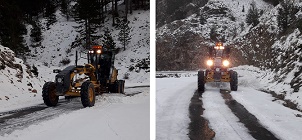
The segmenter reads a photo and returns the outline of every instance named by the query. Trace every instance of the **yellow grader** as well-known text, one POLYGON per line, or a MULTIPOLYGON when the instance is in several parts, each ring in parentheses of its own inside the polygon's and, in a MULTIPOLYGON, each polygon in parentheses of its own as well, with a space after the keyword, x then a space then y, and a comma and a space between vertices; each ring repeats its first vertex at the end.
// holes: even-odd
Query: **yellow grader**
POLYGON ((205 89, 205 83, 212 82, 230 82, 230 89, 233 91, 237 91, 238 85, 238 75, 236 71, 230 70, 229 71, 230 63, 229 59, 230 55, 230 48, 228 47, 223 46, 223 43, 219 42, 217 42, 214 47, 209 47, 209 58, 206 63, 208 67, 205 71, 200 70, 199 72, 198 70, 198 90, 201 96, 205 89))
POLYGON ((81 102, 84 107, 89 107, 94 106, 95 102, 95 98, 96 94, 107 93, 124 93, 124 88, 125 80, 117 80, 118 70, 114 66, 114 51, 110 51, 106 50, 101 46, 93 46, 91 50, 89 50, 87 54, 88 64, 82 65, 77 65, 78 56, 76 52, 76 65, 69 66, 63 70, 56 69, 52 71, 55 73, 59 73, 55 76, 55 82, 46 82, 43 87, 42 91, 42 95, 44 102, 47 106, 56 106, 59 100, 59 96, 72 97, 81 97, 81 102))

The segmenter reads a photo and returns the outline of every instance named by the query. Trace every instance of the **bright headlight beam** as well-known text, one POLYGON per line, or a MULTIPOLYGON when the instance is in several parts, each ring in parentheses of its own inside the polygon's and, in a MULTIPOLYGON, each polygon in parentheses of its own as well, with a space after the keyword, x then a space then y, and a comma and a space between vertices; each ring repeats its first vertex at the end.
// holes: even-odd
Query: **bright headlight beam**
POLYGON ((207 64, 208 66, 212 66, 213 64, 213 60, 207 60, 207 64))
POLYGON ((223 66, 227 66, 226 67, 230 65, 228 64, 230 64, 228 60, 224 60, 223 62, 223 66))
POLYGON ((100 54, 101 52, 101 50, 97 50, 97 53, 100 54))

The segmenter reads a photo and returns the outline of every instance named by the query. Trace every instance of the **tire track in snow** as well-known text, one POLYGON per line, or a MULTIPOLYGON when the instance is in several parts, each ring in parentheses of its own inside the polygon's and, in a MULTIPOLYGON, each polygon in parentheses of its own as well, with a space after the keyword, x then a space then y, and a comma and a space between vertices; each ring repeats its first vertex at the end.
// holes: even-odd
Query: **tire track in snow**
POLYGON ((249 131, 249 132, 255 139, 262 140, 279 140, 279 139, 275 137, 272 133, 261 125, 256 117, 247 110, 246 109, 245 107, 232 98, 232 97, 229 91, 221 89, 220 91, 221 95, 224 99, 225 100, 225 104, 232 110, 233 114, 237 116, 239 119, 249 131))
POLYGON ((83 108, 81 104, 77 101, 78 99, 70 100, 71 101, 60 100, 57 106, 55 107, 47 107, 47 106, 43 104, 31 107, 18 110, 11 111, 9 112, 13 114, 2 113, 7 114, 2 117, 0 117, 0 135, 2 135, 9 134, 18 129, 23 129, 33 124, 37 124, 40 122, 54 118, 55 116, 59 116, 60 114, 67 113, 83 108))
POLYGON ((195 91, 195 92, 192 98, 191 97, 191 102, 189 106, 189 113, 191 122, 189 124, 189 138, 192 140, 210 140, 214 138, 215 136, 215 132, 211 129, 209 128, 208 124, 208 120, 201 116, 203 113, 204 109, 202 106, 203 104, 201 99, 199 99, 199 95, 198 91, 195 91))
POLYGON ((205 108, 204 112, 203 113, 203 117, 207 119, 209 121, 209 125, 212 130, 215 131, 215 137, 212 139, 217 140, 253 140, 254 138, 248 133, 248 129, 243 125, 245 124, 240 123, 239 120, 232 112, 225 103, 225 101, 221 96, 217 87, 212 88, 211 86, 206 86, 206 89, 202 96, 203 108, 205 108))

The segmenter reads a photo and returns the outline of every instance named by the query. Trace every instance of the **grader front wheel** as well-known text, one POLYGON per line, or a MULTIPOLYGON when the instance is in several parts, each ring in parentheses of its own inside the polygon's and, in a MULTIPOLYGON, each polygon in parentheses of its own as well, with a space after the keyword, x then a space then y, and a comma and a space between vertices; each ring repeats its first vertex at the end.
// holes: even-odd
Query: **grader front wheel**
POLYGON ((199 96, 203 95, 202 94, 205 90, 205 76, 204 71, 198 71, 198 88, 199 96))
POLYGON ((58 102, 59 97, 56 94, 56 84, 53 82, 46 82, 43 87, 42 92, 42 96, 45 104, 50 107, 56 106, 58 102))
POLYGON ((81 93, 80 91, 81 97, 81 101, 83 106, 86 107, 90 107, 94 106, 95 102, 95 92, 94 85, 89 81, 84 82, 81 86, 81 93))

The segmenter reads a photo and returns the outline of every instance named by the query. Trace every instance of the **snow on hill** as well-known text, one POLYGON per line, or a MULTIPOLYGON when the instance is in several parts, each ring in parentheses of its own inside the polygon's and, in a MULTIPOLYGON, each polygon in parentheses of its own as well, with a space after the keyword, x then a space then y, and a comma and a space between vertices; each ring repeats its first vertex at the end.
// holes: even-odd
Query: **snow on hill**
MULTIPOLYGON (((244 34, 242 34, 235 39, 233 43, 234 45, 241 53, 246 64, 250 64, 263 69, 267 69, 268 81, 267 79, 268 84, 265 88, 266 91, 271 92, 283 98, 292 102, 301 110, 301 98, 299 95, 302 85, 301 81, 302 73, 302 58, 301 54, 302 48, 301 32, 301 28, 297 28, 301 21, 301 10, 295 15, 297 19, 291 23, 286 32, 281 32, 277 25, 277 20, 278 8, 280 8, 280 5, 276 5, 278 6, 272 8, 260 17, 260 23, 256 27, 252 28, 248 28, 244 34)), ((302 5, 301 1, 298 5, 302 5)))
POLYGON ((35 76, 31 71, 31 66, 24 64, 23 60, 16 58, 14 52, 7 48, 0 45, 0 90, 1 88, 0 95, 0 112, 8 109, 17 108, 26 106, 34 104, 38 102, 40 103, 43 102, 41 96, 43 81, 35 77, 35 76))
MULTIPOLYGON (((215 26, 216 30, 220 37, 225 36, 226 42, 231 42, 235 34, 239 34, 241 31, 238 29, 242 28, 240 24, 243 24, 243 26, 246 26, 245 21, 248 10, 253 0, 242 1, 238 0, 224 0, 226 1, 218 0, 209 0, 207 4, 202 7, 200 7, 200 11, 197 13, 195 13, 185 19, 179 20, 174 21, 166 24, 158 29, 157 34, 157 38, 163 38, 166 36, 173 36, 176 38, 183 35, 187 32, 191 32, 194 34, 199 34, 201 38, 210 39, 210 29, 215 26), (205 18, 205 23, 201 23, 201 17, 205 18), (244 6, 244 11, 243 9, 244 6)), ((272 5, 266 3, 261 0, 256 0, 255 2, 257 7, 265 13, 273 7, 272 5)), ((212 40, 208 40, 209 44, 213 42, 212 40)))

